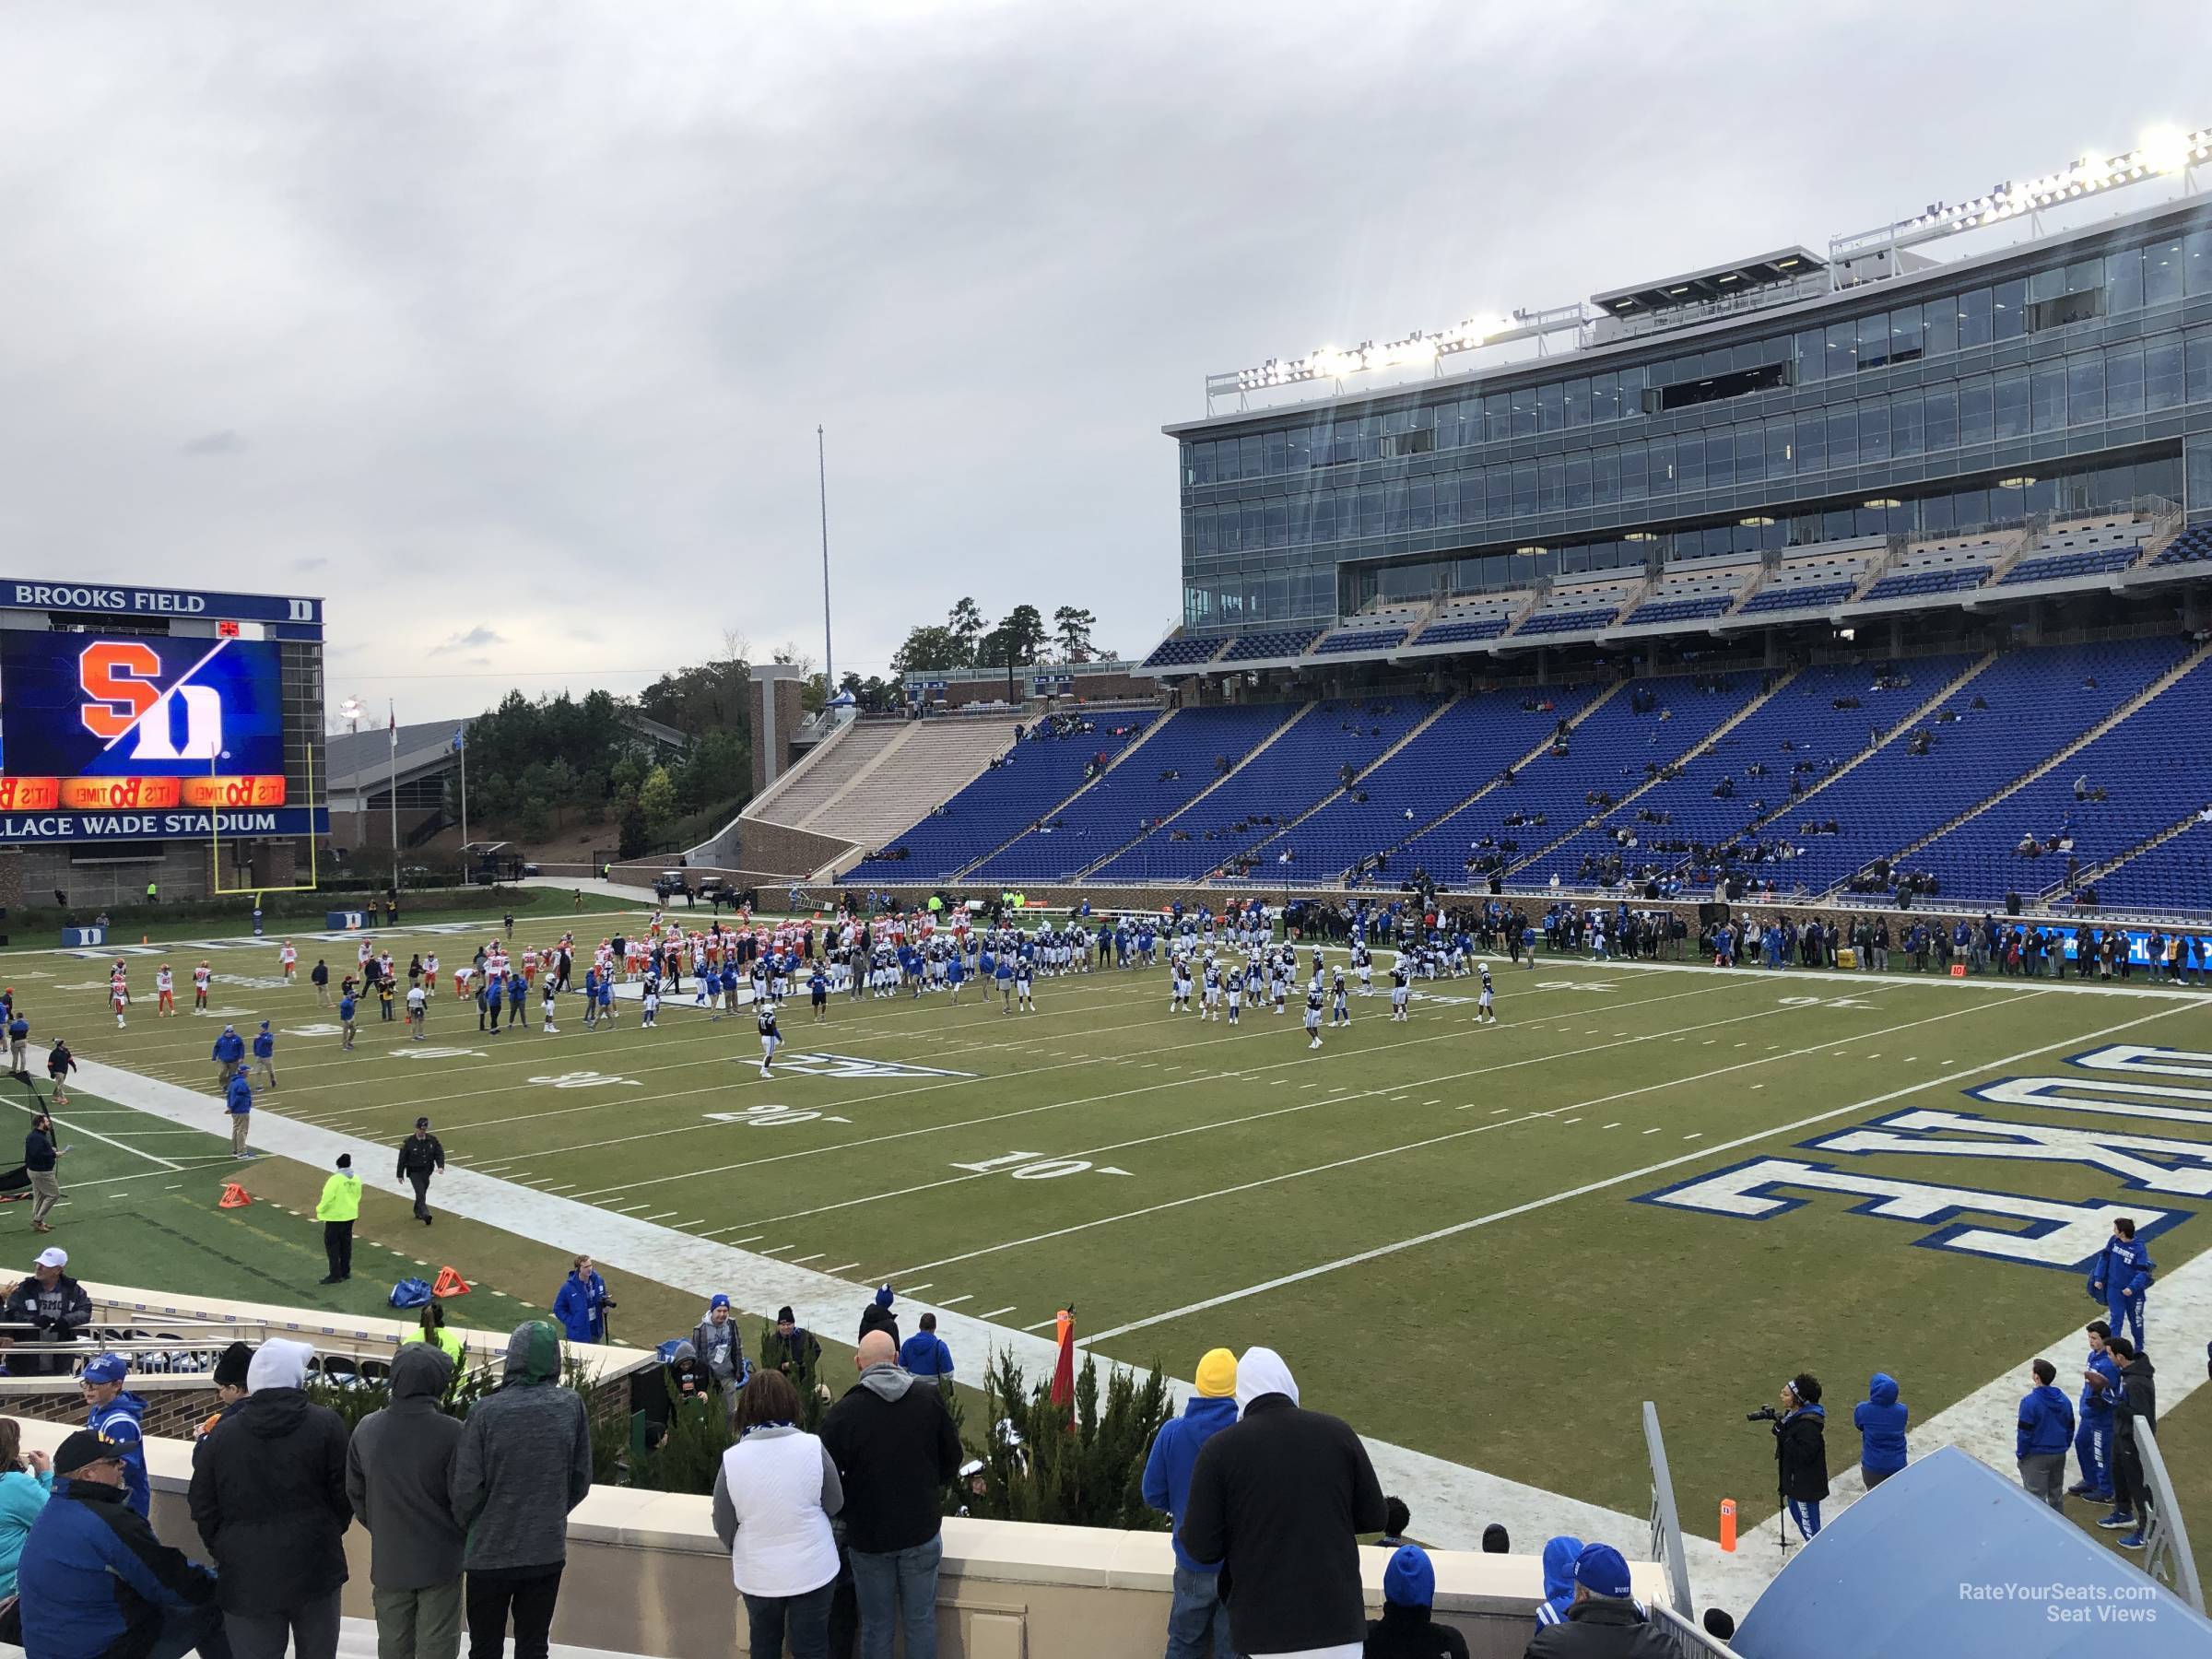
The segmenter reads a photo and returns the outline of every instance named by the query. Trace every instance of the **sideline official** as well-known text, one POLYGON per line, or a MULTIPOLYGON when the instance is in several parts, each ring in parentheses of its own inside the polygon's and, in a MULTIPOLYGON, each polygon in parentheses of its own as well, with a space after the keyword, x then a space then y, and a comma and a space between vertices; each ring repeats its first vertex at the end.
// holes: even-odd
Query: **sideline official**
POLYGON ((430 1131, 430 1120, 426 1116, 418 1116, 412 1135, 403 1141, 398 1150, 396 1176, 412 1183, 414 1194, 413 1216, 427 1226, 435 1219, 427 1206, 427 1191, 433 1172, 442 1172, 445 1167, 445 1155, 441 1142, 430 1131))

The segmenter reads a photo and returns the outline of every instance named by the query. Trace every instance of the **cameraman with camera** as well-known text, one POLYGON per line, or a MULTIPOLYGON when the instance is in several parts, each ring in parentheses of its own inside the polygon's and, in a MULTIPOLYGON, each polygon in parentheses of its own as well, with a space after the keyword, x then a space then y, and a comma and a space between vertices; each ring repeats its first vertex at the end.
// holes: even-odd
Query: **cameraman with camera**
POLYGON ((1784 1382, 1779 1394, 1778 1406, 1765 1406, 1747 1415, 1747 1420, 1769 1422, 1775 1437, 1779 1497, 1807 1542, 1821 1529, 1820 1505, 1830 1493, 1825 1453, 1825 1413, 1820 1405, 1821 1384, 1810 1372, 1804 1372, 1784 1382))

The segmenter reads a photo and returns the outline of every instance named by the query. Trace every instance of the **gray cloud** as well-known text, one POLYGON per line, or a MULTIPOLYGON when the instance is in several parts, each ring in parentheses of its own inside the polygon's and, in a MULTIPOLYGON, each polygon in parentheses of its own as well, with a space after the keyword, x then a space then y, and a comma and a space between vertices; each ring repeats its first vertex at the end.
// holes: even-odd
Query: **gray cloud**
MULTIPOLYGON (((464 632, 456 632, 439 644, 429 648, 428 654, 437 655, 507 643, 506 638, 487 626, 479 624, 464 632)), ((484 658, 475 658, 477 663, 488 662, 484 658)))
POLYGON ((627 689, 718 650, 725 629, 821 653, 814 426, 827 427, 837 665, 879 673, 907 629, 969 591, 994 618, 1018 602, 1090 606, 1101 639, 1142 651, 1179 612, 1175 453, 1158 426, 1203 412, 1202 375, 1330 342, 1380 338, 1862 228, 2203 112, 2196 79, 2212 11, 2148 0, 2107 30, 2047 0, 2008 9, 2003 39, 2066 41, 2065 93, 2023 97, 2016 77, 1982 72, 2003 50, 1987 10, 1866 0, 1824 8, 1580 1, 1537 7, 1127 0, 1114 7, 862 0, 831 8, 442 6, 404 0, 368 12, 139 4, 0 12, 0 276, 14 323, 1 347, 1 535, 43 549, 49 572, 165 582, 219 568, 224 588, 277 590, 317 571, 334 641, 364 647, 355 692, 424 720, 483 708, 507 683, 470 652, 495 642, 526 689, 627 689), (497 641, 420 618, 496 591, 497 641), (243 445, 230 428, 193 440, 215 406, 254 434, 250 467, 185 465, 243 445))

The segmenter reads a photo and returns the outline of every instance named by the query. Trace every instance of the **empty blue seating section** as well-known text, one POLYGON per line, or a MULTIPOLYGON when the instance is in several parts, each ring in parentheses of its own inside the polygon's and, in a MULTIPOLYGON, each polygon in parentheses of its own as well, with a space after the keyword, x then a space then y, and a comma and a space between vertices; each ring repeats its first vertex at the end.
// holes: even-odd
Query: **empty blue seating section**
POLYGON ((1984 564, 1918 571, 1884 577, 1865 595, 1866 601, 1917 596, 1978 588, 1989 575, 1990 568, 1984 564))
POLYGON ((1849 599, 1857 585, 1853 581, 1822 583, 1795 583, 1768 586, 1756 594, 1739 608, 1738 615, 1830 606, 1849 599))
POLYGON ((1318 631, 1311 627, 1295 629, 1274 629, 1242 635, 1236 639, 1223 658, 1225 662, 1252 661, 1297 656, 1305 651, 1318 631))
POLYGON ((1438 623, 1425 629, 1415 642, 1419 645, 1481 641, 1502 636, 1509 625, 1509 618, 1494 617, 1478 620, 1438 623))
POLYGON ((2026 559, 2015 565, 1999 582, 1999 586, 2090 576, 2126 569, 2141 552, 2140 547, 2132 546, 2026 559))
POLYGON ((1632 626, 1674 622, 1721 616, 1734 602, 1733 594, 1716 594, 1699 598, 1648 602, 1629 615, 1628 623, 1632 626))
MULTIPOLYGON (((1930 734, 1929 753, 1910 754, 1911 733, 1900 732, 1857 768, 1802 799, 1781 828, 1794 829, 1799 818, 1835 819, 1839 833, 1802 839, 1800 854, 1788 864, 1787 889, 1818 893, 1943 827, 2091 729, 2181 659, 2185 642, 2170 638, 2084 645, 2024 649, 1997 656, 1916 724, 1914 730, 1930 734)), ((1907 869, 1922 868, 1918 856, 1903 860, 1907 869)))
POLYGON ((1253 879, 1263 883, 1286 872, 1275 861, 1283 850, 1292 853, 1291 873, 1299 881, 1329 880, 1375 852, 1387 849, 1461 803, 1507 766, 1515 765, 1551 733, 1559 720, 1577 715, 1597 691, 1595 686, 1494 690, 1462 697, 1358 783, 1365 802, 1340 792, 1300 825, 1268 843, 1253 879))
POLYGON ((1387 650, 1403 643, 1410 630, 1405 628, 1368 629, 1338 630, 1326 636, 1312 649, 1318 654, 1387 650))
POLYGON ((1590 799, 1601 792, 1618 800, 1647 781, 1646 763, 1664 766, 1706 740, 1714 729, 1741 710, 1760 690, 1760 676, 1735 675, 1700 682, 1686 678, 1639 679, 1623 686, 1571 731, 1565 756, 1546 750, 1519 771, 1513 782, 1500 784, 1394 852, 1386 874, 1400 879, 1418 865, 1441 884, 1465 886, 1485 879, 1466 873, 1467 859, 1494 849, 1474 845, 1485 840, 1522 860, 1575 831, 1582 823, 1606 809, 1590 799), (1650 707, 1637 708, 1639 692, 1650 698, 1650 707))
POLYGON ((1171 815, 1221 776, 1224 764, 1233 767, 1297 712, 1298 704, 1266 704, 1186 708, 1171 713, 1143 745, 1037 826, 991 857, 976 872, 976 879, 996 882, 1051 880, 1070 876, 1129 843, 1156 820, 1171 815))
POLYGON ((1198 665, 1209 661, 1229 636, 1217 633, 1171 638, 1162 641, 1147 657, 1143 665, 1151 666, 1198 665))
MULTIPOLYGON (((2204 806, 2212 797, 2212 662, 2201 661, 2150 701, 2030 784, 1952 828, 1906 861, 1911 870, 1935 874, 1944 900, 1994 905, 2013 890, 2029 896, 2058 890, 2064 882, 2068 850, 2052 842, 2071 841, 2071 853, 2084 869, 2119 856, 2204 806), (2088 794, 2102 789, 2106 798, 2076 801, 2077 783, 2088 794), (2020 850, 2029 836, 2043 850, 2030 857, 2020 850)), ((2100 883, 2100 899, 2110 904, 2108 885, 2100 883)))
POLYGON ((1536 612, 1524 620, 1516 631, 1516 637, 1581 631, 1595 631, 1610 625, 1618 613, 1618 608, 1603 606, 1587 606, 1578 608, 1536 612))
POLYGON ((2212 522, 2193 526, 2179 536, 2153 559, 2153 566, 2168 566, 2212 559, 2212 522))
MULTIPOLYGON (((1556 873, 1563 884, 1582 883, 1583 859, 1619 855, 1623 877, 1671 873, 1697 864, 1697 850, 1714 851, 1747 832, 1759 818, 1781 812, 1771 836, 1794 837, 1801 818, 1787 811, 1794 779, 1808 793, 1869 747, 1873 734, 1886 735, 1972 664, 1971 655, 1953 654, 1886 665, 1861 663, 1812 665, 1775 688, 1754 711, 1705 751, 1681 763, 1681 776, 1659 783, 1509 878, 1509 885, 1546 885, 1556 873), (1636 844, 1624 847, 1615 831, 1627 830, 1636 844)), ((1755 872, 1783 878, 1786 863, 1755 872)))
POLYGON ((2131 910, 2205 913, 2212 911, 2212 825, 2196 825, 2126 861, 2096 881, 2100 908, 2112 912, 2131 910))
MULTIPOLYGON (((1338 788, 1344 768, 1361 772, 1436 709, 1439 699, 1417 694, 1385 699, 1335 700, 1320 703, 1201 799, 1100 869, 1100 880, 1139 880, 1198 877, 1270 842, 1296 818, 1338 788)), ((1146 770, 1132 759, 1132 770, 1146 770)))
POLYGON ((1152 711, 1117 712, 1094 716, 1089 732, 1073 730, 1063 735, 1041 722, 1006 752, 1000 764, 989 768, 900 835, 891 838, 845 875, 844 881, 929 881, 946 878, 1021 831, 1082 785, 1086 770, 1101 758, 1112 760, 1157 717, 1152 711), (875 856, 903 849, 904 857, 875 856))

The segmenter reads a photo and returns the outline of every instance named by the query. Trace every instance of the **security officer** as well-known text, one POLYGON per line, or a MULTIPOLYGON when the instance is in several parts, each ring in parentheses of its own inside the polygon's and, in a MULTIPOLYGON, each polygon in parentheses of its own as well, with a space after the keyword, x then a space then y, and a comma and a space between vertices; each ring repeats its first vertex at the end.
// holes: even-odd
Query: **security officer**
POLYGON ((430 1120, 426 1116, 418 1116, 412 1135, 403 1141, 398 1150, 396 1175, 411 1182, 414 1192, 414 1216, 427 1226, 435 1219, 427 1207, 427 1191, 432 1172, 442 1172, 445 1166, 445 1155, 441 1142, 430 1131, 430 1120))

